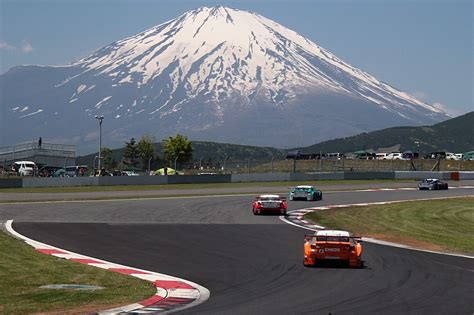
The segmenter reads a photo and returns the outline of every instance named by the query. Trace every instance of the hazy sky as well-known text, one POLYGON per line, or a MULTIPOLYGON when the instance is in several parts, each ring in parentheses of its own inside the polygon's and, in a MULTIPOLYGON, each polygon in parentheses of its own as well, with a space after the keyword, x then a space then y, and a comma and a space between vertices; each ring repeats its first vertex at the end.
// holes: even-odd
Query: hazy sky
POLYGON ((323 0, 257 0, 225 1, 175 0, 160 1, 137 0, 0 0, 0 73, 4 73, 14 66, 24 64, 62 65, 86 56, 103 46, 174 18, 184 12, 198 7, 221 5, 259 13, 307 37, 349 63, 366 71, 392 86, 412 94, 429 103, 439 106, 456 115, 474 110, 473 93, 473 0, 323 0))

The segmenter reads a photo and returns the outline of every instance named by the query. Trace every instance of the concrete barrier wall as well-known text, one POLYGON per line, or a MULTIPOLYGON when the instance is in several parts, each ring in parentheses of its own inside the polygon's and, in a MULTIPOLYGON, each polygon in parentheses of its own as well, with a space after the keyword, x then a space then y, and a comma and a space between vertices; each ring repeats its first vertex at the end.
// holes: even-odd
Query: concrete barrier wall
POLYGON ((177 184, 200 183, 230 183, 231 181, 231 175, 229 174, 225 174, 221 175, 191 175, 181 176, 183 175, 168 176, 168 184, 177 184))
POLYGON ((319 173, 291 173, 290 176, 290 180, 293 181, 305 181, 324 180, 340 180, 344 179, 344 173, 342 172, 332 172, 334 173, 326 172, 323 172, 319 173))
POLYGON ((395 179, 411 179, 420 180, 430 178, 435 178, 444 180, 448 180, 451 179, 451 172, 440 172, 418 171, 395 171, 395 179))
POLYGON ((111 176, 113 177, 107 176, 97 177, 99 185, 104 186, 117 186, 138 185, 159 185, 168 184, 167 176, 111 176))
POLYGON ((0 179, 0 188, 21 188, 22 186, 22 179, 20 178, 6 178, 4 179, 0 179))
POLYGON ((395 175, 394 172, 344 172, 344 179, 347 180, 364 180, 383 179, 395 179, 395 175))
POLYGON ((340 180, 344 179, 344 173, 342 172, 332 173, 327 172, 323 173, 266 173, 236 174, 232 174, 232 182, 264 182, 287 181, 303 181, 326 180, 340 180))
POLYGON ((50 177, 48 178, 22 178, 23 183, 22 186, 23 188, 42 187, 62 187, 91 186, 98 186, 99 182, 99 177, 62 177, 54 178, 50 177))
POLYGON ((244 182, 297 181, 330 180, 340 180, 344 179, 351 180, 392 179, 410 179, 419 180, 429 178, 438 178, 444 180, 454 179, 459 174, 459 180, 474 180, 474 172, 433 172, 396 171, 394 172, 351 172, 319 173, 279 173, 245 174, 203 175, 190 175, 182 176, 178 175, 168 176, 138 176, 98 177, 30 178, 10 178, 0 179, 0 188, 61 187, 87 186, 145 185, 184 184, 191 183, 219 183, 244 182))
POLYGON ((234 182, 260 182, 283 181, 289 181, 290 179, 290 173, 252 173, 248 174, 232 174, 231 177, 231 181, 234 182))
POLYGON ((462 180, 474 180, 474 172, 470 171, 471 172, 468 171, 464 172, 459 172, 459 179, 462 180))

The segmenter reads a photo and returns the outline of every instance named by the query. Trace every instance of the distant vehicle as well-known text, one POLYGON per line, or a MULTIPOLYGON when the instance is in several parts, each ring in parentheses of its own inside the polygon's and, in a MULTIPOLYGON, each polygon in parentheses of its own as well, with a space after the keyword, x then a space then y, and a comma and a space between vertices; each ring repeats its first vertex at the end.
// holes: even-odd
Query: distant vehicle
POLYGON ((303 153, 299 150, 295 150, 293 151, 289 151, 286 156, 286 159, 301 160, 308 160, 325 158, 326 156, 326 154, 316 153, 303 153))
POLYGON ((405 160, 417 159, 419 158, 419 154, 418 152, 406 151, 402 153, 402 158, 405 160))
POLYGON ((464 159, 464 154, 462 153, 456 153, 455 156, 456 156, 458 160, 460 160, 464 159))
POLYGON ((340 153, 328 153, 327 155, 326 153, 326 158, 329 159, 335 159, 340 160, 344 158, 344 154, 340 153))
POLYGON ((287 153, 286 158, 287 159, 292 159, 299 160, 301 157, 301 152, 298 150, 294 150, 296 151, 291 151, 287 153))
POLYGON ((426 179, 419 183, 418 188, 420 190, 447 190, 448 188, 448 183, 440 181, 439 179, 426 179))
POLYGON ((278 212, 279 214, 286 215, 287 207, 286 200, 278 195, 260 195, 255 198, 252 205, 253 214, 258 215, 263 213, 274 212, 278 212))
POLYGON ((139 174, 132 170, 125 170, 122 172, 126 174, 126 176, 139 176, 139 174))
POLYGON ((401 152, 391 152, 393 153, 389 153, 386 157, 387 160, 404 160, 403 155, 401 152))
POLYGON ((88 170, 88 166, 86 165, 78 165, 76 166, 67 166, 63 169, 65 169, 65 176, 69 177, 86 176, 87 176, 88 170))
POLYGON ((460 160, 462 159, 462 155, 460 158, 457 154, 449 152, 446 152, 446 160, 460 160))
POLYGON ((424 157, 426 158, 429 159, 445 159, 446 157, 446 152, 432 152, 428 154, 424 157))
POLYGON ((388 153, 376 153, 376 159, 379 160, 386 160, 387 158, 388 153))
POLYGON ((293 187, 289 194, 289 198, 291 201, 296 200, 304 200, 311 201, 322 200, 322 193, 320 190, 316 190, 314 186, 304 185, 293 187))
POLYGON ((52 173, 52 177, 66 177, 66 172, 64 168, 59 168, 61 169, 58 169, 52 173))
POLYGON ((117 170, 113 170, 111 174, 113 175, 111 176, 128 176, 126 172, 125 171, 117 170))
POLYGON ((20 176, 33 176, 37 167, 35 163, 31 161, 16 161, 18 162, 14 162, 12 167, 12 171, 14 171, 20 176))
POLYGON ((60 167, 44 165, 45 166, 39 167, 38 168, 38 175, 41 177, 53 177, 55 172, 62 168, 60 167))
POLYGON ((464 152, 463 155, 463 159, 466 160, 470 160, 470 161, 474 160, 474 151, 470 151, 468 152, 464 152))
POLYGON ((332 230, 320 230, 311 235, 305 235, 304 240, 304 257, 303 264, 306 266, 315 266, 319 262, 326 261, 341 261, 346 263, 351 267, 362 267, 362 251, 361 238, 353 236, 348 231, 332 230))
POLYGON ((96 169, 88 176, 92 177, 105 176, 114 176, 113 173, 112 171, 112 173, 104 169, 100 170, 96 169))
POLYGON ((363 151, 358 151, 354 152, 354 154, 356 157, 356 159, 367 160, 371 160, 376 159, 376 155, 377 154, 368 152, 361 150, 363 151))

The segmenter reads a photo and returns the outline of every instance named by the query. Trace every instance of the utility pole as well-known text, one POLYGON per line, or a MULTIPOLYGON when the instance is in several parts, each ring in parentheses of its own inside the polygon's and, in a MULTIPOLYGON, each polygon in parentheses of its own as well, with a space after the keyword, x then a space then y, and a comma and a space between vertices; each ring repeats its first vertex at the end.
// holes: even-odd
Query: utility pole
POLYGON ((98 120, 99 124, 99 150, 98 161, 98 165, 99 173, 101 170, 101 158, 102 140, 102 122, 104 118, 104 116, 100 116, 96 115, 95 118, 98 120))

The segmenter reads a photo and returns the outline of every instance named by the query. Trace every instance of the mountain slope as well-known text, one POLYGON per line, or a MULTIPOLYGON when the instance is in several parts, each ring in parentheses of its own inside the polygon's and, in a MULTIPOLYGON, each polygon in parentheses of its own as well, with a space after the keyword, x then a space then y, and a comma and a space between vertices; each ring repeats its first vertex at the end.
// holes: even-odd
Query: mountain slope
POLYGON ((372 132, 359 134, 355 136, 331 140, 306 147, 294 148, 306 153, 325 152, 354 152, 360 150, 383 150, 385 148, 391 148, 402 151, 408 150, 412 150, 426 153, 439 151, 458 152, 464 152, 474 150, 474 111, 432 126, 414 127, 395 127, 372 132), (419 146, 414 142, 419 141, 419 146))
MULTIPOLYGON (((395 127, 345 138, 331 140, 306 147, 302 147, 286 150, 268 147, 260 147, 199 141, 193 141, 193 161, 198 162, 202 157, 202 162, 206 163, 210 160, 214 163, 222 163, 226 157, 230 157, 229 163, 245 163, 249 157, 252 163, 268 163, 271 159, 280 160, 285 158, 288 151, 299 150, 306 153, 354 152, 360 150, 375 150, 386 148, 394 148, 394 150, 414 150, 424 153, 439 151, 460 152, 470 151, 474 149, 474 111, 432 126, 414 127, 395 127), (420 145, 418 149, 414 141, 419 141, 420 145)), ((89 155, 79 156, 76 161, 76 165, 85 164, 92 165, 97 152, 89 155)), ((124 148, 113 149, 112 157, 116 162, 121 161, 124 148)), ((161 143, 155 143, 155 153, 162 157, 161 143)))
POLYGON ((152 134, 160 138, 180 132, 194 139, 283 147, 308 144, 327 139, 397 125, 431 124, 449 118, 445 113, 378 80, 369 74, 346 63, 316 44, 277 23, 255 13, 220 7, 194 9, 172 20, 125 39, 114 42, 91 55, 68 66, 58 67, 23 66, 14 68, 0 76, 1 104, 5 125, 16 131, 0 138, 2 143, 33 139, 40 135, 53 141, 62 139, 68 142, 79 144, 85 148, 91 147, 98 137, 95 115, 104 115, 104 139, 115 145, 131 137, 152 134))

